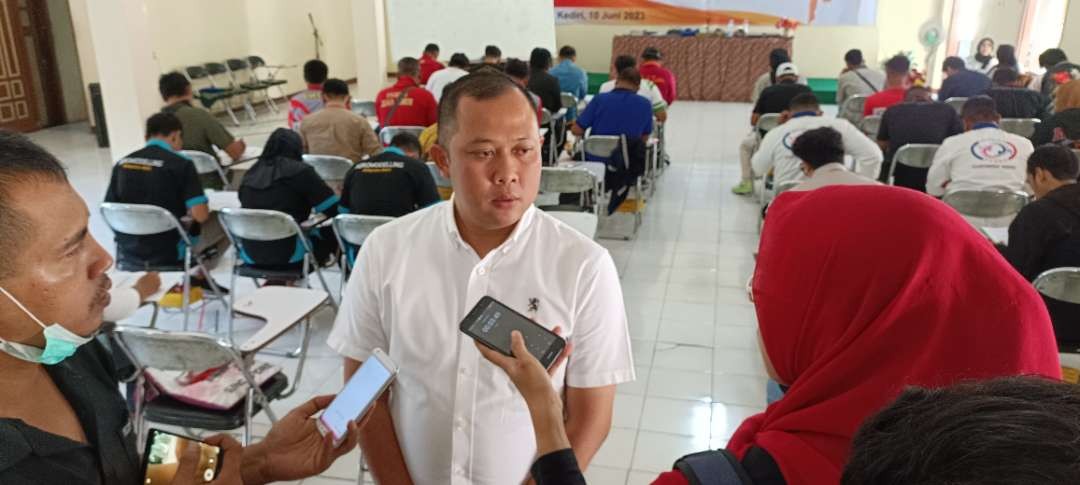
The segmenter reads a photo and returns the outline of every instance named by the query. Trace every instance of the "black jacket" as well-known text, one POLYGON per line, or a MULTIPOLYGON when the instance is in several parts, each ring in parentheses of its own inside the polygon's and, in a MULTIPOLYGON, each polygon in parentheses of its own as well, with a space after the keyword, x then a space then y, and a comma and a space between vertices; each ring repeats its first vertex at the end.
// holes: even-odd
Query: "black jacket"
MULTIPOLYGON (((1009 246, 1002 251, 1010 263, 1030 282, 1044 271, 1063 266, 1080 266, 1080 184, 1071 184, 1051 191, 1046 196, 1027 205, 1017 216, 1009 227, 1009 246)), ((1080 306, 1044 298, 1053 321, 1058 344, 1080 345, 1080 306)))
POLYGON ((1048 119, 1038 125, 1035 132, 1031 138, 1033 145, 1037 147, 1046 143, 1057 142, 1064 139, 1076 141, 1080 141, 1080 108, 1075 109, 1070 109, 1060 112, 1054 114, 1048 119), (1060 134, 1056 131, 1060 128, 1060 134))
POLYGON ((1050 114, 1048 110, 1049 102, 1043 95, 1036 91, 1024 88, 1017 88, 995 87, 985 93, 994 100, 999 114, 1004 118, 1037 118, 1043 120, 1049 118, 1050 114))

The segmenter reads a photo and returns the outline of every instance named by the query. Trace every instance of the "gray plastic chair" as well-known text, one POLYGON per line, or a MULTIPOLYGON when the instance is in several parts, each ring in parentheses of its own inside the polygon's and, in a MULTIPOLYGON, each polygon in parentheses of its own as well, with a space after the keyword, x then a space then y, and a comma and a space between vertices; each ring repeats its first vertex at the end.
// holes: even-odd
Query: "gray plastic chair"
POLYGON ((1029 201, 1029 196, 1022 192, 1000 189, 985 189, 983 190, 959 190, 947 193, 943 199, 945 203, 958 211, 961 215, 977 218, 1000 218, 1012 216, 1019 212, 1029 201))
POLYGON ((967 97, 952 97, 945 100, 944 102, 953 108, 959 116, 962 112, 962 110, 964 105, 968 99, 967 97))
POLYGON ((199 175, 212 174, 217 174, 220 178, 224 187, 228 187, 229 183, 224 170, 218 161, 211 155, 207 153, 195 150, 182 150, 180 153, 191 160, 195 167, 196 171, 199 175))
POLYGON ((99 207, 104 220, 113 232, 133 236, 147 236, 176 231, 186 247, 183 264, 174 265, 146 265, 127 260, 118 246, 116 252, 116 269, 123 271, 135 272, 144 271, 171 272, 179 271, 183 273, 182 282, 182 296, 183 328, 187 330, 191 311, 191 270, 200 267, 211 288, 212 297, 223 301, 223 296, 212 279, 201 256, 195 253, 193 240, 179 221, 166 209, 154 205, 114 203, 106 202, 99 207))
POLYGON ((926 169, 930 168, 935 154, 940 145, 936 144, 906 144, 899 148, 894 155, 890 167, 887 181, 889 185, 894 185, 894 178, 895 168, 898 163, 909 167, 926 169))
POLYGON ((561 92, 560 97, 561 103, 564 108, 571 107, 576 108, 580 101, 574 94, 567 92, 561 92))
POLYGON ((846 99, 840 109, 838 117, 847 120, 858 127, 864 117, 863 112, 864 112, 865 102, 868 97, 867 95, 854 95, 846 99))
POLYGON ((1034 284, 1035 288, 1042 294, 1052 299, 1074 304, 1080 304, 1080 268, 1074 267, 1062 267, 1048 270, 1042 273, 1035 279, 1034 284))
POLYGON ((1005 131, 1026 138, 1030 138, 1035 132, 1042 120, 1035 118, 1003 118, 1000 122, 1000 128, 1005 131))
POLYGON ((882 115, 869 115, 864 117, 858 125, 860 129, 865 135, 873 140, 876 140, 879 131, 882 118, 882 115))
POLYGON ((352 161, 347 158, 338 156, 328 155, 304 154, 302 157, 303 161, 314 168, 316 172, 324 181, 340 183, 345 179, 347 173, 354 166, 352 161))
POLYGON ((541 210, 567 210, 590 211, 598 214, 598 197, 596 193, 599 189, 598 182, 591 172, 584 168, 542 167, 539 191, 547 193, 577 193, 581 195, 581 205, 575 206, 565 206, 561 205, 549 206, 540 206, 541 210))
MULTIPOLYGON (((611 159, 617 150, 621 150, 621 154, 624 166, 628 167, 629 161, 628 148, 625 135, 595 135, 587 134, 582 141, 582 161, 586 161, 586 155, 611 159)), ((635 236, 642 222, 642 203, 638 203, 637 208, 634 212, 634 226, 631 234, 622 236, 623 240, 630 240, 635 236)), ((644 201, 644 191, 642 187, 642 177, 638 177, 636 183, 632 188, 634 192, 628 196, 628 200, 632 197, 644 201)), ((606 210, 602 209, 598 214, 606 214, 606 210)))
POLYGON ((364 117, 376 117, 377 115, 376 105, 374 101, 351 101, 351 110, 358 115, 364 117))
POLYGON ((557 130, 558 122, 565 117, 567 110, 565 107, 554 113, 550 112, 547 108, 542 108, 541 113, 540 126, 548 128, 547 139, 548 137, 548 153, 547 166, 554 166, 558 156, 556 148, 559 144, 560 135, 557 130))
POLYGON ((340 214, 333 219, 333 229, 341 250, 341 256, 338 261, 342 274, 342 288, 349 277, 354 263, 352 250, 361 248, 369 235, 378 227, 394 220, 395 217, 353 214, 340 214))
POLYGON ((418 137, 427 128, 420 126, 387 126, 381 128, 379 132, 379 137, 384 146, 389 146, 393 137, 400 133, 410 133, 418 137))
POLYGON ((780 124, 780 114, 774 113, 768 113, 760 116, 756 125, 756 127, 761 133, 766 133, 780 124))

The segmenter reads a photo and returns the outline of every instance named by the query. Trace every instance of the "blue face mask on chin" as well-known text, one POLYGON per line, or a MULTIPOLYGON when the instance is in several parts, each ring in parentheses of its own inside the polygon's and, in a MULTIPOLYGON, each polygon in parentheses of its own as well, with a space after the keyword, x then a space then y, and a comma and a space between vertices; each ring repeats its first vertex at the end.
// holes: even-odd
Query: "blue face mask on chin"
POLYGON ((0 291, 24 313, 42 328, 46 343, 45 348, 43 349, 28 345, 0 339, 0 350, 7 354, 25 361, 50 365, 58 364, 75 353, 79 347, 91 341, 95 336, 82 337, 74 333, 57 323, 46 325, 27 309, 4 288, 0 286, 0 291))

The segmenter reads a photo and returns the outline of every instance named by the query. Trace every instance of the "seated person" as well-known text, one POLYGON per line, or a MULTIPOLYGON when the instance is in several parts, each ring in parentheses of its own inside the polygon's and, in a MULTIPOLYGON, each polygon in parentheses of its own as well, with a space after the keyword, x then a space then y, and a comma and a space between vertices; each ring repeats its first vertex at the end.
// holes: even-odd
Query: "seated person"
POLYGON ((1068 73, 1075 69, 1080 71, 1080 66, 1069 61, 1065 52, 1059 48, 1050 48, 1041 53, 1038 58, 1039 64, 1045 71, 1036 84, 1041 94, 1049 100, 1052 96, 1059 83, 1058 78, 1063 75, 1068 77, 1072 77, 1068 73))
MULTIPOLYGON (((113 260, 88 232, 89 210, 68 180, 63 167, 55 158, 20 134, 0 131, 0 152, 6 155, 0 167, 0 218, 7 222, 0 229, 0 378, 5 390, 0 395, 0 441, 4 449, 0 467, 0 483, 10 485, 141 484, 139 452, 144 443, 137 443, 131 416, 120 392, 116 365, 104 339, 92 337, 102 330, 103 310, 108 306, 110 282, 106 272, 113 260)), ((354 424, 340 447, 321 436, 312 417, 330 403, 331 396, 315 397, 280 419, 261 442, 242 447, 224 434, 204 439, 224 449, 221 483, 257 484, 295 480, 324 472, 337 458, 354 448, 359 434, 354 424)), ((176 478, 175 484, 204 482, 193 474, 176 478)), ((185 456, 180 470, 193 470, 196 457, 185 456)))
POLYGON ((436 72, 447 67, 437 60, 440 53, 439 45, 432 43, 426 45, 419 61, 419 85, 426 85, 431 75, 436 72))
MULTIPOLYGON (((229 243, 216 217, 211 215, 206 196, 191 160, 176 152, 182 145, 181 121, 172 113, 157 113, 148 118, 146 125, 147 146, 126 156, 114 165, 104 202, 153 205, 166 209, 182 223, 195 244, 194 253, 206 256, 205 261, 211 270, 218 256, 223 254, 229 243)), ((129 265, 147 268, 165 266, 183 267, 187 249, 180 235, 175 230, 158 234, 141 236, 117 233, 115 237, 117 245, 117 258, 129 265)), ((201 274, 192 278, 192 284, 208 289, 210 285, 201 274)))
MULTIPOLYGON (((654 117, 661 123, 665 122, 667 118, 667 109, 668 105, 661 94, 659 89, 652 81, 642 78, 638 94, 644 97, 650 101, 652 108, 654 117)), ((628 67, 636 67, 636 60, 633 56, 621 55, 616 57, 613 63, 616 73, 617 73, 628 67)), ((604 93, 612 91, 615 87, 617 80, 614 78, 603 83, 600 87, 598 93, 604 93)))
POLYGON ((868 68, 865 63, 862 51, 858 49, 851 49, 844 55, 845 67, 837 79, 836 105, 842 106, 847 99, 857 95, 871 95, 883 89, 885 81, 885 75, 880 71, 868 68))
MULTIPOLYGON (((575 96, 579 100, 583 100, 588 93, 588 76, 584 69, 576 64, 576 50, 571 45, 565 45, 559 50, 558 57, 559 63, 548 72, 558 80, 561 92, 569 93, 575 96)), ((572 120, 576 115, 576 106, 567 106, 568 110, 567 117, 572 120)))
POLYGON ((795 191, 814 190, 821 187, 836 185, 875 185, 879 184, 874 179, 851 173, 844 164, 845 146, 842 133, 828 126, 809 130, 804 132, 796 138, 791 148, 791 152, 801 161, 801 168, 806 179, 790 190, 795 191))
MULTIPOLYGON (((311 166, 302 161, 303 150, 301 136, 294 131, 279 127, 269 137, 262 153, 254 165, 244 176, 239 191, 239 198, 243 208, 272 210, 287 213, 299 224, 303 224, 315 212, 330 218, 338 214, 339 198, 311 166)), ((247 264, 270 269, 299 269, 305 255, 304 245, 295 237, 291 240, 265 241, 239 241, 238 256, 247 264)), ((325 265, 331 261, 338 244, 329 227, 312 229, 306 232, 314 251, 313 264, 325 265)))
POLYGON ((468 74, 468 70, 470 63, 468 57, 463 53, 455 53, 450 58, 448 67, 437 71, 431 75, 426 84, 425 87, 433 96, 436 101, 440 100, 446 86, 468 74))
POLYGON ((863 116, 880 115, 888 108, 902 102, 909 86, 910 60, 904 55, 899 54, 889 59, 885 64, 886 76, 883 89, 867 98, 864 104, 863 116))
POLYGON ((765 89, 755 103, 750 121, 753 128, 741 143, 739 148, 740 152, 741 182, 733 188, 732 192, 738 195, 750 195, 753 191, 753 182, 752 157, 757 150, 761 142, 762 133, 756 128, 761 116, 767 114, 779 114, 788 110, 794 98, 802 94, 813 93, 808 86, 798 83, 799 75, 796 66, 788 61, 777 67, 776 72, 777 83, 765 89))
MULTIPOLYGON (((208 111, 192 106, 193 93, 191 83, 183 74, 174 71, 163 75, 159 78, 159 91, 166 105, 161 111, 174 114, 180 121, 183 127, 183 150, 193 150, 206 153, 218 159, 214 147, 222 149, 234 163, 242 158, 246 147, 244 140, 234 138, 222 124, 208 111)), ((214 173, 202 179, 205 188, 223 189, 220 178, 214 173)))
MULTIPOLYGON (((1001 249, 1004 256, 1023 277, 1032 282, 1044 271, 1059 267, 1080 266, 1080 185, 1076 182, 1080 173, 1080 162, 1070 149, 1054 145, 1044 145, 1036 149, 1027 160, 1027 179, 1035 194, 1035 200, 1020 211, 1009 227, 1008 246, 1001 249)), ((1060 345, 1080 346, 1080 305, 1045 298, 1060 345)))
MULTIPOLYGON (((590 135, 625 135, 630 155, 630 165, 633 166, 636 159, 644 162, 645 143, 652 132, 653 128, 652 110, 649 101, 637 94, 640 84, 640 76, 636 68, 630 67, 619 72, 615 89, 610 92, 596 95, 583 111, 572 129, 575 136, 584 137, 587 129, 590 135)), ((601 158, 590 154, 586 156, 591 160, 612 164, 613 159, 601 158)))
POLYGON ((1058 86, 1054 98, 1054 114, 1038 125, 1034 134, 1031 138, 1032 144, 1039 145, 1050 143, 1066 143, 1075 148, 1080 148, 1080 124, 1080 80, 1073 80, 1058 86))
POLYGON ((529 71, 528 63, 519 59, 511 58, 505 62, 504 73, 516 83, 526 89, 530 97, 534 103, 537 110, 538 119, 542 119, 542 111, 543 105, 542 98, 536 93, 528 89, 529 71))
MULTIPOLYGON (((769 71, 760 75, 756 80, 752 88, 750 104, 755 104, 763 91, 767 88, 777 83, 776 69, 782 64, 791 62, 789 53, 784 48, 778 48, 770 51, 769 58, 769 71)), ((805 77, 800 76, 797 82, 800 84, 807 85, 808 81, 805 77)))
MULTIPOLYGON (((885 160, 883 164, 879 181, 887 184, 891 162, 899 147, 909 144, 940 144, 947 138, 963 132, 963 125, 954 108, 940 101, 934 101, 928 88, 917 86, 909 89, 903 103, 891 107, 885 111, 882 117, 877 138, 879 144, 885 152, 885 160)), ((926 188, 927 168, 919 168, 897 165, 894 170, 894 185, 924 192, 926 188)))
POLYGON ((938 100, 945 101, 954 97, 972 97, 985 94, 992 84, 991 78, 980 72, 967 69, 963 59, 953 56, 946 59, 943 63, 943 71, 946 77, 943 81, 938 94, 938 100))
POLYGON ((299 129, 301 120, 307 115, 322 109, 325 103, 322 95, 323 85, 328 76, 328 67, 322 60, 314 59, 306 62, 303 67, 303 76, 308 88, 291 97, 288 118, 288 126, 293 129, 299 129))
MULTIPOLYGON (((743 421, 723 449, 705 455, 708 463, 749 479, 746 483, 839 483, 859 425, 911 386, 945 386, 971 379, 1027 374, 1060 380, 1061 371, 1048 318, 1030 284, 1012 273, 1004 260, 986 249, 986 242, 954 210, 913 191, 877 186, 841 186, 784 195, 772 205, 751 287, 757 312, 760 348, 768 374, 789 388, 783 399, 743 421), (890 258, 880 258, 880 248, 890 248, 890 258), (926 275, 933 275, 935 284, 927 285, 926 275)), ((480 354, 505 372, 529 408, 537 449, 532 475, 538 485, 584 483, 564 432, 560 395, 552 388, 547 372, 526 349, 520 334, 512 337, 513 358, 479 347, 480 354)), ((653 484, 717 483, 718 476, 687 477, 696 469, 681 459, 673 471, 661 474, 653 484)), ((899 448, 925 453, 928 445, 920 443, 899 448)), ((912 479, 886 483, 954 483, 912 479)), ((1060 455, 1074 466, 1075 452, 1060 455)), ((888 477, 895 464, 873 478, 888 477)), ((1066 442, 1077 441, 1074 433, 1062 438, 1066 442)), ((955 449, 967 453, 971 448, 963 444, 955 449)), ((882 483, 872 478, 862 483, 882 483)), ((1041 443, 1038 433, 1030 439, 1041 443)))
POLYGON ((1013 69, 1003 67, 995 70, 993 80, 993 87, 987 90, 985 94, 993 99, 1000 115, 1004 118, 1029 118, 1045 119, 1049 117, 1048 107, 1049 101, 1038 92, 1024 87, 1017 71, 1013 69))
POLYGON ((862 424, 852 443, 852 452, 840 483, 849 485, 956 484, 996 484, 1079 483, 1080 477, 1075 458, 1080 452, 1080 387, 1074 384, 1036 377, 1005 377, 990 380, 966 382, 943 388, 932 386, 907 388, 897 399, 862 424))
POLYGON ((398 63, 398 79, 395 84, 380 91, 375 98, 377 116, 380 126, 417 126, 426 127, 437 122, 437 111, 438 103, 431 93, 424 89, 419 79, 420 65, 416 58, 404 57, 398 63))
POLYGON ((502 53, 500 48, 494 45, 487 45, 485 48, 484 55, 482 59, 482 64, 489 65, 498 65, 502 64, 502 53))
POLYGON ((342 79, 329 79, 324 83, 322 95, 325 105, 324 109, 307 117, 299 130, 307 153, 321 155, 332 155, 347 158, 355 163, 366 157, 375 155, 382 150, 382 146, 367 119, 351 111, 349 87, 342 79))
MULTIPOLYGON (((550 51, 544 48, 534 48, 531 53, 529 64, 530 75, 527 84, 529 91, 538 95, 542 101, 542 107, 546 109, 554 116, 562 109, 561 91, 558 79, 547 72, 552 67, 552 57, 550 51)), ((556 144, 563 137, 565 126, 565 119, 560 119, 552 126, 545 125, 550 131, 544 135, 542 150, 542 157, 545 162, 549 159, 549 152, 551 145, 551 138, 555 136, 556 144)), ((556 146, 556 159, 561 150, 556 146)))
POLYGON ((1004 131, 998 125, 1000 119, 992 99, 986 96, 976 96, 967 100, 961 114, 966 132, 946 139, 937 151, 927 175, 926 193, 939 198, 956 190, 1003 189, 1014 191, 1023 191, 1027 176, 1026 161, 1033 151, 1033 146, 1026 138, 1004 131))
POLYGON ((662 55, 658 48, 649 46, 645 48, 641 56, 642 62, 639 69, 642 78, 652 81, 659 89, 666 103, 670 105, 674 102, 677 97, 677 92, 676 79, 673 73, 663 66, 662 55))
POLYGON ((380 154, 358 163, 347 173, 341 195, 340 212, 356 214, 399 217, 442 200, 437 192, 434 180, 428 166, 420 160, 420 143, 417 137, 409 133, 401 133, 394 136, 389 147, 380 154))
MULTIPOLYGON (((762 176, 773 171, 773 187, 786 183, 805 179, 802 167, 804 162, 792 151, 793 144, 805 131, 828 126, 840 134, 844 152, 854 158, 857 173, 865 177, 876 178, 880 169, 882 158, 881 150, 874 142, 848 121, 843 119, 823 116, 816 96, 810 93, 803 93, 791 100, 789 109, 790 119, 767 133, 762 140, 760 148, 753 156, 752 161, 753 173, 762 176)), ((766 99, 767 92, 761 99, 766 99)))

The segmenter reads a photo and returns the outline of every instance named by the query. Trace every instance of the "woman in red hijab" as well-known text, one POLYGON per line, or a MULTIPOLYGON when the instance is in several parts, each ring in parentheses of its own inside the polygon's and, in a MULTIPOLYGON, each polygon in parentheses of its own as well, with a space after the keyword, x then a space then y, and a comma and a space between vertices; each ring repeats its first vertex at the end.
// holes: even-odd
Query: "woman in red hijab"
MULTIPOLYGON (((786 395, 762 413, 745 420, 728 443, 728 449, 757 483, 838 484, 854 433, 865 419, 893 400, 905 386, 943 387, 963 380, 1015 375, 1039 375, 1060 380, 1057 349, 1047 311, 1033 287, 1009 266, 996 249, 951 208, 919 192, 880 186, 834 186, 807 192, 787 192, 772 204, 762 237, 752 290, 757 311, 762 350, 773 378, 788 387, 786 395)), ((489 358, 509 373, 535 416, 558 400, 548 386, 532 385, 547 377, 540 364, 493 356, 489 358)), ((536 428, 541 454, 533 475, 561 476, 559 483, 582 483, 551 472, 564 470, 569 450, 557 451, 564 442, 544 435, 551 430, 536 428)), ((655 484, 689 484, 680 471, 662 473, 655 484)), ((557 428, 562 419, 533 420, 557 428)))

